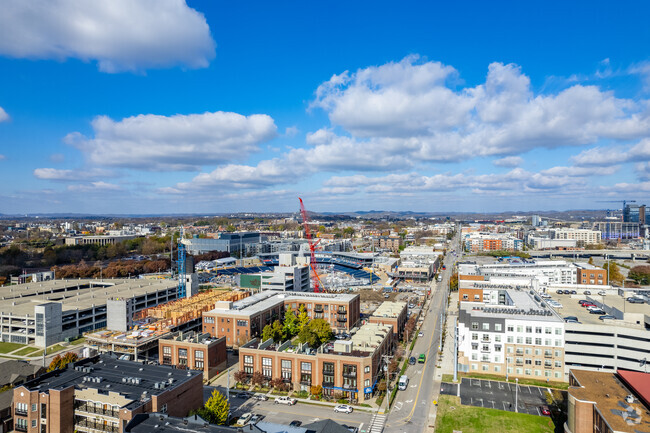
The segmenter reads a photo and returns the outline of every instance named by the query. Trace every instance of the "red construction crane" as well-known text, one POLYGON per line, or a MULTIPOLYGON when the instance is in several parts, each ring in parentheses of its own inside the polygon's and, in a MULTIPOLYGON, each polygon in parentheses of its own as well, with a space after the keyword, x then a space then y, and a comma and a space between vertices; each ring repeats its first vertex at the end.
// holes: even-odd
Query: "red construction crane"
POLYGON ((310 265, 312 273, 312 281, 314 292, 319 293, 317 292, 325 291, 322 283, 319 276, 316 268, 315 251, 317 243, 313 240, 309 226, 309 221, 307 213, 305 209, 304 204, 301 198, 299 196, 300 206, 300 210, 302 217, 303 221, 303 225, 308 242, 309 247, 310 251, 310 265))

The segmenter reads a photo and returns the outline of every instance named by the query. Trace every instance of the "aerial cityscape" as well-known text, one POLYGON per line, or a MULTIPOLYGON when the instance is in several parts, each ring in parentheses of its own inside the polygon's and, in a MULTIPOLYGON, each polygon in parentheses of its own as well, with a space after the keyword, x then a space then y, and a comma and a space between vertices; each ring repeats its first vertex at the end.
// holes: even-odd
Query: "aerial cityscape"
POLYGON ((0 431, 30 433, 650 433, 650 5, 636 1, 616 5, 604 2, 222 2, 191 0, 9 0, 0 2, 0 431))

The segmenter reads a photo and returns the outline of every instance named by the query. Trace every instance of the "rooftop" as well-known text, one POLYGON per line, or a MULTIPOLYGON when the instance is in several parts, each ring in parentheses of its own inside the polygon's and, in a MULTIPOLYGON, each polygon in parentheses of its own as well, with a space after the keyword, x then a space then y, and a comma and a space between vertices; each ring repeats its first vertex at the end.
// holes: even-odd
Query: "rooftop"
POLYGON ((99 305, 105 304, 107 299, 115 297, 126 298, 131 298, 162 290, 177 288, 177 280, 129 279, 80 279, 76 280, 58 280, 21 284, 12 286, 0 287, 0 312, 18 316, 34 315, 34 306, 49 302, 61 302, 63 312, 73 310, 84 310, 99 305))
POLYGON ((552 299, 560 303, 562 308, 554 308, 562 317, 573 316, 577 317, 578 321, 584 324, 600 324, 640 328, 644 327, 644 320, 643 316, 650 316, 650 305, 643 303, 638 304, 627 302, 625 298, 617 294, 617 289, 604 290, 608 294, 604 296, 598 295, 596 289, 590 288, 591 295, 578 294, 576 295, 559 295, 553 291, 548 292, 552 299), (588 310, 579 304, 580 299, 590 301, 598 306, 603 305, 603 309, 609 314, 613 313, 621 319, 617 320, 599 320, 599 314, 590 314, 588 310))
POLYGON ((561 322, 562 320, 554 311, 546 306, 538 296, 539 301, 530 295, 529 291, 510 289, 504 289, 508 297, 509 305, 499 305, 487 304, 479 302, 461 302, 460 308, 471 313, 472 316, 479 317, 496 317, 510 319, 519 319, 524 320, 528 319, 555 322, 561 322))
POLYGON ((379 317, 398 317, 406 307, 408 303, 404 302, 385 301, 373 312, 372 316, 379 317))
POLYGON ((79 391, 92 390, 98 390, 103 399, 130 402, 121 406, 131 409, 139 406, 153 395, 158 395, 170 388, 176 387, 197 376, 202 376, 202 372, 198 371, 174 369, 168 366, 142 364, 137 362, 120 360, 107 355, 101 355, 68 365, 66 369, 52 371, 22 385, 30 391, 46 392, 52 389, 61 390, 73 386, 79 391))
POLYGON ((582 387, 570 387, 569 392, 572 396, 581 401, 594 402, 600 413, 612 430, 620 432, 650 431, 650 410, 636 398, 628 399, 631 392, 617 376, 611 373, 582 370, 571 370, 571 373, 582 387))
POLYGON ((287 301, 308 302, 306 301, 317 302, 351 302, 360 295, 356 294, 330 294, 324 293, 302 292, 287 293, 283 292, 279 293, 275 291, 264 291, 241 300, 232 303, 229 308, 219 306, 209 312, 224 315, 246 316, 255 314, 276 306, 287 301))

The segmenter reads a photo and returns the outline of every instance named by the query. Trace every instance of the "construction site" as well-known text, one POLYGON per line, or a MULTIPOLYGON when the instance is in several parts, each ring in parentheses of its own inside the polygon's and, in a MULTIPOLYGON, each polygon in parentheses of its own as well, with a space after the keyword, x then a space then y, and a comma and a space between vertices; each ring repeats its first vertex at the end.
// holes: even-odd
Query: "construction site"
POLYGON ((218 302, 233 302, 249 297, 249 292, 225 289, 223 290, 211 290, 197 294, 191 297, 177 300, 142 310, 133 315, 133 327, 125 332, 112 330, 107 330, 86 334, 85 347, 100 353, 113 352, 126 358, 138 361, 147 360, 156 361, 158 357, 158 339, 165 338, 179 331, 200 331, 203 312, 212 310, 218 302))

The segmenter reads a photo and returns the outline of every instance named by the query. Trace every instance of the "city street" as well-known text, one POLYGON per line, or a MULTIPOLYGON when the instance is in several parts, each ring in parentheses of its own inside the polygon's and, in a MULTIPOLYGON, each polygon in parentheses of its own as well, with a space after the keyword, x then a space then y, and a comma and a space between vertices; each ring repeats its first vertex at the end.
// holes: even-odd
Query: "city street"
MULTIPOLYGON (((409 377, 409 384, 406 390, 397 392, 394 404, 388 416, 385 431, 392 433, 420 433, 430 426, 429 415, 435 386, 434 379, 436 368, 441 329, 440 324, 440 316, 446 306, 446 295, 449 282, 457 257, 449 253, 445 264, 447 269, 442 272, 443 278, 441 282, 432 281, 432 298, 421 329, 424 335, 418 338, 411 354, 406 356, 413 356, 417 358, 420 354, 426 354, 426 363, 408 366, 405 374, 409 377)), ((451 244, 454 250, 458 244, 458 233, 451 244)))

